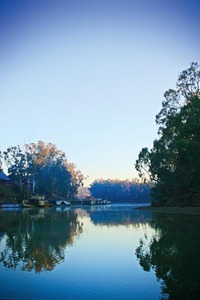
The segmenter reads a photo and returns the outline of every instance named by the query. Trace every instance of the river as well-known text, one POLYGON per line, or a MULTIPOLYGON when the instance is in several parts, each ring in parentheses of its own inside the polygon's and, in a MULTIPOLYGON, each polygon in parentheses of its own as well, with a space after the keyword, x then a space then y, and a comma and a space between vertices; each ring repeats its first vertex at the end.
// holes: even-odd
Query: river
POLYGON ((198 299, 200 292, 200 257, 199 253, 200 245, 199 232, 200 220, 199 216, 151 213, 150 211, 141 211, 132 205, 111 205, 107 206, 34 209, 0 210, 0 299, 27 299, 31 300, 38 299, 81 299, 107 299, 111 300, 132 299, 198 299))

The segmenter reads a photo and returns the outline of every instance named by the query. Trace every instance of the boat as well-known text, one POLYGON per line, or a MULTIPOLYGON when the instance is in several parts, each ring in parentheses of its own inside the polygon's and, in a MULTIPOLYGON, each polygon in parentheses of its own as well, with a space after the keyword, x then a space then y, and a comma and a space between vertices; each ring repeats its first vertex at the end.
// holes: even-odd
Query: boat
POLYGON ((30 199, 22 200, 22 206, 25 207, 48 207, 49 205, 49 203, 46 199, 45 201, 45 196, 35 195, 33 195, 30 199))
POLYGON ((66 200, 56 200, 55 202, 56 206, 70 206, 70 202, 66 200))

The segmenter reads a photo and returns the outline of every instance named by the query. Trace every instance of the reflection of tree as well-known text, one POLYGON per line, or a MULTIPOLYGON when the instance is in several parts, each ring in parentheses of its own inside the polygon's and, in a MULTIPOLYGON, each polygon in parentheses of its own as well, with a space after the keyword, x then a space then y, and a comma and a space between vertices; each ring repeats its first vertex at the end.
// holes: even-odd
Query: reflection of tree
POLYGON ((148 242, 146 237, 140 240, 140 244, 136 250, 136 254, 141 266, 142 266, 145 271, 150 271, 151 268, 154 269, 157 277, 162 283, 162 287, 163 299, 198 299, 200 292, 200 275, 199 271, 200 265, 200 257, 199 255, 200 241, 197 235, 199 229, 200 221, 198 217, 167 215, 158 215, 153 216, 152 227, 156 228, 156 232, 152 239, 148 242))
POLYGON ((147 224, 150 219, 151 214, 149 212, 145 212, 145 210, 142 214, 141 211, 135 210, 129 207, 126 209, 127 208, 116 209, 111 206, 112 207, 105 207, 104 210, 101 206, 100 208, 96 207, 90 208, 89 212, 90 214, 91 221, 96 225, 107 226, 114 226, 125 225, 125 226, 141 224, 147 224))
POLYGON ((82 229, 77 219, 77 215, 72 211, 62 212, 58 214, 54 211, 49 211, 47 214, 40 210, 32 210, 22 213, 16 213, 8 212, 1 215, 2 224, 0 229, 6 233, 6 247, 0 254, 0 262, 2 262, 5 267, 15 269, 19 267, 23 270, 31 271, 34 270, 37 272, 45 271, 49 271, 55 268, 55 266, 65 258, 65 250, 67 246, 72 245, 75 237, 81 233, 82 229))

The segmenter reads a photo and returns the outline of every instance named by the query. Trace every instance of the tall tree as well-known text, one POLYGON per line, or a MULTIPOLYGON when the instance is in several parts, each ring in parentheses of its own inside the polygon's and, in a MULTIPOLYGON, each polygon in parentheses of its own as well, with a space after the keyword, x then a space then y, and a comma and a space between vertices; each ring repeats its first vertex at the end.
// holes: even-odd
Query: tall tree
POLYGON ((163 204, 190 204, 198 198, 200 194, 200 178, 199 174, 200 160, 200 91, 199 87, 200 77, 200 66, 196 63, 192 63, 189 69, 185 70, 179 76, 177 81, 176 90, 169 90, 165 93, 161 111, 156 116, 156 122, 159 126, 158 131, 158 139, 154 141, 152 149, 143 148, 139 154, 135 166, 142 178, 150 178, 155 184, 153 190, 154 203, 163 204))
POLYGON ((12 146, 10 147, 5 151, 3 153, 4 160, 7 166, 9 175, 12 180, 18 184, 19 184, 21 192, 22 192, 24 183, 26 182, 27 178, 27 162, 25 153, 22 150, 19 145, 17 146, 12 146))
POLYGON ((74 197, 80 184, 82 183, 84 177, 74 164, 69 163, 64 152, 60 150, 53 144, 40 141, 37 144, 33 143, 25 145, 24 150, 22 150, 19 146, 15 147, 11 147, 4 151, 4 158, 8 168, 8 172, 11 178, 21 185, 21 192, 23 189, 23 185, 29 189, 32 194, 36 193, 40 193, 44 194, 48 197, 68 197, 66 198, 74 197))

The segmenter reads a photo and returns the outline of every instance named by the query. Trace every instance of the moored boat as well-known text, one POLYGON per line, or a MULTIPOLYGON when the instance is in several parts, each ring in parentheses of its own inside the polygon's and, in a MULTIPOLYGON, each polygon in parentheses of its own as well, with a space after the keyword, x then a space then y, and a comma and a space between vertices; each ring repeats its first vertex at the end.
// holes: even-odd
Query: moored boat
POLYGON ((22 206, 25 207, 48 207, 49 205, 49 203, 46 199, 45 201, 45 196, 33 195, 30 199, 22 200, 22 206))
POLYGON ((66 200, 56 200, 55 202, 56 206, 70 206, 70 202, 66 200))

